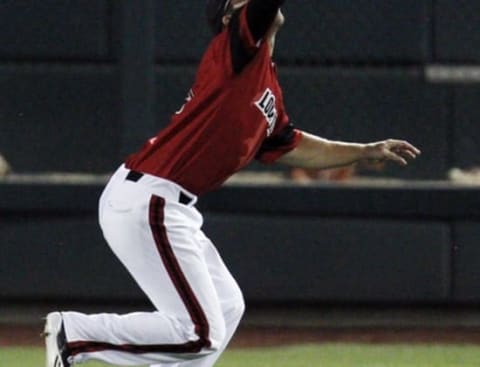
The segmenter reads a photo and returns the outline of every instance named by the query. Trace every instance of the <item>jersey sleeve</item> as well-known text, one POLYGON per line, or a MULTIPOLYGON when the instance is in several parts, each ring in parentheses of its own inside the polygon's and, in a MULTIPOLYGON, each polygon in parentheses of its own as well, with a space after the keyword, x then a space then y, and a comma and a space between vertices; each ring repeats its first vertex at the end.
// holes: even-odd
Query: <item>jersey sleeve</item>
POLYGON ((277 14, 279 7, 283 4, 284 0, 252 0, 246 5, 233 15, 230 24, 230 34, 232 62, 235 73, 239 73, 246 66, 260 46, 267 32, 270 28, 277 14))
POLYGON ((270 164, 273 163, 283 155, 289 152, 297 147, 302 137, 302 134, 300 130, 296 129, 292 123, 289 123, 284 126, 276 133, 265 139, 255 157, 259 161, 266 164, 270 164))
POLYGON ((270 28, 276 16, 279 9, 286 0, 251 0, 245 8, 245 25, 248 27, 250 35, 255 43, 264 38, 265 35, 270 28))

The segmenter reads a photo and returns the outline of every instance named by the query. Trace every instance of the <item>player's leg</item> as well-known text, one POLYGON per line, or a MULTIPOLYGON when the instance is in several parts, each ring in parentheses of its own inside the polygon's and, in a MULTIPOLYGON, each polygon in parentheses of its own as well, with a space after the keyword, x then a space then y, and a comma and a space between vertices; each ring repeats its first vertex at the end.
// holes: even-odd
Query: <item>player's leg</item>
MULTIPOLYGON (((221 307, 226 327, 226 336, 223 343, 219 349, 213 353, 201 359, 179 363, 173 365, 169 364, 168 367, 209 367, 213 366, 227 346, 236 330, 244 312, 245 306, 242 293, 237 283, 224 263, 217 250, 208 238, 203 233, 199 233, 198 236, 199 241, 202 245, 204 256, 208 265, 209 272, 213 281, 221 307)), ((167 365, 155 364, 150 367, 167 367, 167 365)))
POLYGON ((245 305, 242 293, 237 283, 224 263, 213 243, 202 233, 200 241, 203 247, 210 274, 212 278, 220 303, 226 327, 226 336, 222 344, 218 350, 195 363, 193 361, 185 362, 181 367, 212 367, 228 345, 238 326, 245 310, 245 305))
POLYGON ((215 289, 197 239, 192 235, 201 224, 201 216, 192 208, 188 208, 177 203, 169 203, 159 197, 150 198, 127 182, 125 188, 112 190, 102 209, 102 227, 105 236, 112 249, 156 307, 158 312, 139 312, 126 315, 103 314, 89 315, 73 312, 63 313, 68 348, 75 362, 81 362, 91 359, 95 359, 114 364, 131 365, 184 361, 202 357, 214 352, 220 348, 225 337, 225 324, 215 289))

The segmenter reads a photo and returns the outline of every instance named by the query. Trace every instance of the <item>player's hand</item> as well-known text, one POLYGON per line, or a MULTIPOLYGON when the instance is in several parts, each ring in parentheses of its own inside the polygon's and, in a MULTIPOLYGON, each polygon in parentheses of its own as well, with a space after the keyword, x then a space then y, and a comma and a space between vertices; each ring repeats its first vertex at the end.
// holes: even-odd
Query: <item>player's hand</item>
POLYGON ((421 154, 420 150, 406 141, 391 139, 367 144, 366 145, 364 160, 379 162, 388 161, 392 161, 404 166, 408 164, 408 160, 414 159, 421 154))

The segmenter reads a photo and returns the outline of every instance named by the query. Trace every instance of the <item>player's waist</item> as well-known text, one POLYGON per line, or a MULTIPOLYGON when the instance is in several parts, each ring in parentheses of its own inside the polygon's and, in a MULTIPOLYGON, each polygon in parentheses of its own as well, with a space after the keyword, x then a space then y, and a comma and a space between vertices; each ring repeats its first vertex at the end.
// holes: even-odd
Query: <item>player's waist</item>
POLYGON ((119 168, 115 174, 116 179, 118 179, 131 182, 141 186, 151 193, 167 200, 177 202, 184 205, 193 206, 197 201, 197 196, 182 187, 174 182, 163 178, 129 169, 122 165, 119 168))

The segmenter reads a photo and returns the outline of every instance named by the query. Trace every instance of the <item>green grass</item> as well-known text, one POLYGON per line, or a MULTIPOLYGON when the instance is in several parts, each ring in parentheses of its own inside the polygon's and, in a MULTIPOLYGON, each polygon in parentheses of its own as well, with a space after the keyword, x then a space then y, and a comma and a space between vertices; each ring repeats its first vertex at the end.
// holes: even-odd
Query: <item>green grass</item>
MULTIPOLYGON (((215 367, 354 367, 480 367, 480 346, 472 345, 373 345, 351 344, 320 344, 271 348, 235 349, 226 351, 215 367)), ((44 353, 42 348, 0 348, 0 365, 8 367, 39 367, 43 366, 44 353)), ((91 362, 83 365, 87 367, 104 367, 108 365, 91 362)))

